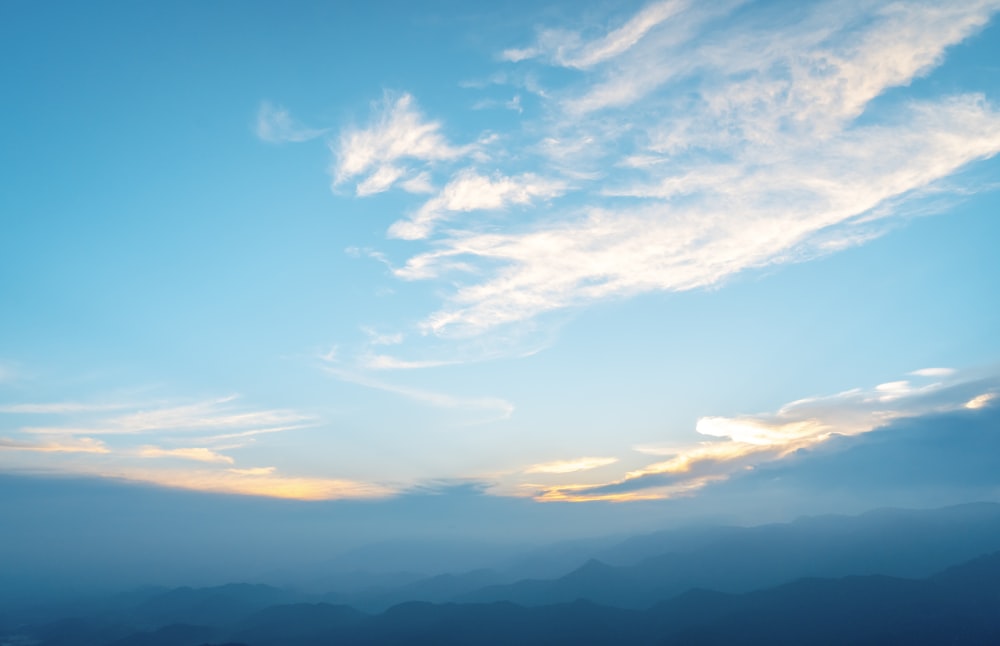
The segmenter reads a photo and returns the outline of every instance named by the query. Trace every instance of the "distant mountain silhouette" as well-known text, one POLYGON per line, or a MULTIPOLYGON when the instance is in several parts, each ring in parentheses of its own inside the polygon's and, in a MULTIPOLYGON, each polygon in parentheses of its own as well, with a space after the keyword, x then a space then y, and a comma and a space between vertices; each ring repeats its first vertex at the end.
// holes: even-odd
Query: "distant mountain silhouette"
POLYGON ((627 608, 643 608, 696 587, 736 593, 778 585, 801 577, 837 577, 849 575, 880 574, 902 577, 923 577, 952 564, 1000 549, 1000 504, 983 503, 932 510, 878 510, 854 517, 832 516, 806 518, 790 523, 743 528, 727 527, 667 532, 631 539, 607 552, 613 555, 629 548, 647 554, 663 546, 675 550, 645 558, 632 565, 615 567, 593 559, 567 575, 551 580, 523 580, 512 584, 491 586, 455 598, 460 602, 510 601, 522 605, 547 605, 587 599, 596 603, 627 608))
POLYGON ((1000 505, 981 504, 926 511, 881 510, 855 517, 823 516, 775 526, 702 528, 635 537, 616 546, 594 545, 608 556, 631 545, 639 558, 634 564, 610 565, 594 558, 560 578, 474 588, 503 575, 487 570, 433 577, 398 587, 369 602, 388 603, 391 598, 426 598, 394 605, 386 610, 368 611, 265 585, 234 584, 208 588, 142 589, 100 601, 59 606, 57 620, 8 621, 0 629, 0 644, 47 646, 321 646, 331 644, 750 644, 1000 644, 1000 505), (429 603, 455 596, 473 599, 478 595, 488 600, 462 603, 429 603))
POLYGON ((257 646, 283 646, 290 643, 320 643, 324 637, 344 631, 367 619, 368 615, 347 606, 321 603, 317 604, 300 604, 276 606, 259 611, 240 623, 233 631, 233 639, 257 646))
POLYGON ((672 643, 693 644, 995 644, 1000 636, 1000 552, 920 581, 876 575, 826 579, 803 579, 767 590, 736 595, 696 589, 642 611, 605 607, 585 601, 528 608, 507 602, 483 604, 432 604, 417 602, 402 604, 371 618, 345 617, 333 606, 316 611, 316 618, 305 631, 304 620, 277 613, 267 640, 243 633, 241 641, 252 646, 317 646, 321 644, 648 644, 672 643))
POLYGON ((419 580, 390 590, 382 590, 352 595, 348 597, 349 603, 363 610, 374 612, 379 612, 396 605, 410 601, 420 601, 436 603, 444 603, 488 586, 511 580, 492 570, 482 569, 460 574, 444 574, 419 580))
POLYGON ((132 620, 142 625, 159 626, 170 624, 213 625, 233 623, 255 612, 271 606, 293 602, 299 600, 299 595, 262 584, 229 584, 222 586, 196 589, 187 587, 174 589, 153 595, 134 608, 129 614, 132 620))
POLYGON ((193 646, 204 643, 216 635, 216 630, 206 626, 195 626, 184 624, 171 624, 152 631, 135 633, 127 637, 112 642, 107 646, 193 646))

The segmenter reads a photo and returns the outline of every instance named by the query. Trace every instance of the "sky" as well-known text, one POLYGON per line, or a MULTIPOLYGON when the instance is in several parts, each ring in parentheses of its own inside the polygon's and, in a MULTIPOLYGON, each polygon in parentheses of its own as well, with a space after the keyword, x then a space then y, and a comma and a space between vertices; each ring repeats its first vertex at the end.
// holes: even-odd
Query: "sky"
POLYGON ((681 501, 691 510, 758 491, 750 507, 776 500, 763 474, 793 473, 867 501, 866 487, 886 486, 915 500, 1000 499, 1000 483, 981 462, 1000 407, 1000 218, 1000 1, 936 2, 387 2, 39 3, 14 0, 0 5, 0 170, 0 474, 49 478, 84 478, 204 493, 366 504, 403 516, 390 502, 455 490, 524 523, 571 502, 596 520, 648 514, 650 501, 681 501), (854 482, 856 458, 889 467, 898 480, 854 482))

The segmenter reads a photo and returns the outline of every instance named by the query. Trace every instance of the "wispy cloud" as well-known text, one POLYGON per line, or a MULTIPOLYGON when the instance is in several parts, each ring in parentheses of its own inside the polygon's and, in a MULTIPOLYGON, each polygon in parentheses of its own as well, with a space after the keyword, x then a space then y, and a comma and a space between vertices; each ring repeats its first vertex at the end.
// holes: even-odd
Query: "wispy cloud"
POLYGON ((453 178, 439 193, 424 204, 417 212, 407 219, 398 221, 391 226, 388 232, 391 237, 412 240, 426 238, 431 234, 437 222, 449 218, 451 213, 487 210, 501 210, 510 205, 528 205, 536 198, 546 199, 558 196, 566 191, 566 183, 559 180, 545 179, 531 173, 510 177, 500 175, 484 176, 471 169, 464 169, 456 174, 453 178))
MULTIPOLYGON (((296 426, 313 421, 313 417, 293 411, 280 409, 260 410, 241 410, 235 406, 236 398, 232 396, 189 404, 151 407, 120 415, 85 420, 87 425, 79 425, 80 420, 74 418, 70 424, 30 427, 22 428, 23 432, 38 434, 109 435, 125 435, 172 432, 185 432, 224 429, 246 429, 296 426)), ((15 405, 12 412, 37 412, 65 414, 95 412, 125 408, 121 405, 107 406, 70 403, 56 403, 41 405, 15 405)))
MULTIPOLYGON (((441 123, 427 120, 416 107, 413 97, 407 93, 397 96, 386 94, 380 102, 374 105, 372 121, 365 127, 345 130, 332 146, 336 160, 332 171, 334 187, 360 177, 355 190, 358 195, 369 195, 387 190, 399 179, 410 174, 405 164, 410 161, 431 162, 456 159, 468 153, 470 149, 451 145, 441 132, 441 123)), ((420 177, 419 173, 414 173, 412 177, 420 177)))
POLYGON ((488 419, 483 421, 494 421, 508 418, 513 414, 514 406, 504 399, 493 397, 464 397, 391 383, 347 369, 335 363, 327 362, 323 367, 324 371, 340 380, 366 387, 394 394, 419 403, 439 408, 489 411, 494 414, 488 419))
POLYGON ((470 149, 453 146, 441 135, 443 125, 416 112, 410 95, 382 101, 369 128, 344 130, 337 151, 336 184, 358 177, 378 190, 419 172, 445 176, 432 196, 390 227, 388 236, 425 242, 392 270, 399 279, 444 281, 449 286, 441 306, 422 320, 421 331, 443 336, 478 335, 562 309, 654 291, 677 291, 711 287, 749 269, 804 260, 864 243, 881 234, 887 221, 967 165, 1000 152, 1000 112, 980 94, 967 93, 903 100, 888 93, 934 71, 950 48, 981 29, 1000 6, 996 0, 962 2, 812 3, 781 14, 741 2, 710 3, 657 2, 592 37, 594 30, 541 29, 535 44, 502 53, 523 78, 547 65, 577 69, 540 93, 515 130, 476 143, 496 167, 489 172, 436 163, 460 158, 470 149), (507 218, 457 216, 472 211, 505 211, 511 204, 520 207, 507 218))
POLYGON ((41 441, 28 441, 9 438, 0 438, 0 450, 25 451, 45 453, 80 453, 105 454, 110 452, 105 443, 97 439, 86 437, 66 437, 41 441))
POLYGON ((939 180, 967 163, 1000 150, 1000 117, 978 97, 956 99, 934 107, 914 106, 908 111, 914 119, 902 127, 864 127, 795 155, 798 146, 782 148, 789 157, 767 163, 714 168, 712 174, 721 176, 687 185, 684 176, 622 191, 634 197, 651 199, 649 205, 593 208, 584 219, 570 218, 509 233, 457 232, 439 242, 435 250, 417 254, 394 273, 402 279, 425 279, 451 275, 466 268, 500 267, 485 280, 458 288, 448 305, 426 319, 425 329, 436 332, 477 332, 562 308, 654 290, 680 291, 714 285, 738 272, 755 267, 803 259, 852 245, 871 229, 871 220, 878 205, 939 180), (698 192, 697 199, 680 199, 687 190, 698 192))
POLYGON ((283 426, 259 428, 253 428, 249 430, 238 431, 208 436, 200 436, 192 439, 200 443, 215 444, 222 442, 230 443, 234 440, 244 440, 257 436, 284 432, 308 428, 315 424, 298 424, 283 426))
POLYGON ((650 30, 686 9, 689 3, 683 0, 669 0, 650 4, 623 25, 594 40, 586 41, 577 33, 568 30, 552 29, 542 30, 535 45, 526 48, 505 50, 500 57, 504 60, 516 62, 543 56, 551 64, 567 67, 585 69, 619 56, 631 48, 645 36, 650 30))
POLYGON ((255 129, 256 135, 263 141, 270 143, 294 143, 308 141, 322 136, 328 131, 325 129, 317 129, 305 127, 292 118, 288 110, 280 106, 274 105, 268 102, 263 102, 259 109, 255 129))
POLYGON ((101 473, 164 486, 210 492, 304 500, 360 499, 385 497, 396 493, 393 489, 377 484, 345 479, 285 476, 273 468, 240 469, 158 470, 138 468, 123 468, 112 474, 101 473))

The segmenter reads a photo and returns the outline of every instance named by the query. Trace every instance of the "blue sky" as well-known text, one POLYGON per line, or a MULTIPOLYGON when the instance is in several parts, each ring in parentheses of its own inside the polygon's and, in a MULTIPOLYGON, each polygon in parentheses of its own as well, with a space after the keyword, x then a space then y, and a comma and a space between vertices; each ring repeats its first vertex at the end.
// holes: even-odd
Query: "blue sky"
POLYGON ((999 256, 1000 40, 996 2, 667 2, 643 3, 327 3, 183 2, 153 5, 6 2, 0 10, 0 78, 9 92, 0 109, 0 218, 0 471, 108 477, 201 491, 312 499, 384 499, 444 483, 475 483, 486 495, 552 501, 699 499, 718 486, 905 419, 990 409, 1000 388, 999 256))

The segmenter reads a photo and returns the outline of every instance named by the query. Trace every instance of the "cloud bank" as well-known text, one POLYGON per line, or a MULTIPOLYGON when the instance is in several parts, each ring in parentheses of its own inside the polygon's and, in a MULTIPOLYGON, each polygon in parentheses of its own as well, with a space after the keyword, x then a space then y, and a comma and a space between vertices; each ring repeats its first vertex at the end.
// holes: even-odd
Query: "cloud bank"
MULTIPOLYGON (((1000 388, 1000 379, 993 376, 973 379, 958 377, 941 381, 927 381, 928 377, 922 377, 923 384, 904 381, 888 382, 869 389, 855 389, 829 396, 808 398, 789 403, 774 413, 733 417, 708 416, 698 419, 696 430, 705 440, 685 448, 635 447, 639 452, 668 458, 626 473, 622 478, 602 484, 574 484, 550 486, 540 491, 536 497, 543 501, 619 501, 684 496, 712 484, 742 478, 760 468, 780 471, 786 463, 814 451, 827 455, 868 441, 860 438, 877 432, 902 449, 895 457, 909 459, 909 444, 921 445, 922 440, 894 435, 907 433, 906 428, 923 425, 922 419, 962 420, 983 410, 993 411, 1000 388)), ((947 443, 948 423, 928 422, 939 441, 947 443)), ((847 477, 852 472, 846 466, 840 477, 847 477)))

